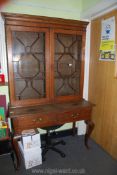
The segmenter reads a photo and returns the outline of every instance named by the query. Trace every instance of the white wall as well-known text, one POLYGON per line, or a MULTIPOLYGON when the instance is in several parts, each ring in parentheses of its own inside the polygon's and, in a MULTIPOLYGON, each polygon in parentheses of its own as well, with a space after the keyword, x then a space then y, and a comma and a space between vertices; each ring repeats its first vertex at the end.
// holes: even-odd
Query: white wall
POLYGON ((6 59, 7 61, 6 56, 6 48, 5 37, 5 33, 4 22, 0 14, 0 60, 2 69, 2 73, 4 73, 5 77, 5 81, 8 82, 7 69, 7 62, 6 59))

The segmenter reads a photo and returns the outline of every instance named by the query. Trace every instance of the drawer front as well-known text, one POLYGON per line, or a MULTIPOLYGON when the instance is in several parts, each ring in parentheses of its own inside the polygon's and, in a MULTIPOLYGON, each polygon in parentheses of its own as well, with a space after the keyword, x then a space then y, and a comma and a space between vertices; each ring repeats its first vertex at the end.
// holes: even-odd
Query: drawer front
POLYGON ((33 115, 29 116, 31 115, 26 116, 25 114, 25 116, 21 116, 13 118, 12 121, 15 134, 21 134, 21 133, 23 130, 36 128, 55 125, 57 124, 57 120, 55 115, 49 114, 47 115, 43 114, 45 115, 36 114, 38 115, 33 115))
POLYGON ((61 124, 72 122, 78 121, 81 120, 86 120, 90 119, 91 115, 91 108, 86 108, 88 109, 79 109, 72 111, 63 112, 57 113, 39 114, 30 115, 26 116, 27 115, 12 118, 13 127, 15 132, 15 134, 21 134, 22 131, 27 129, 40 128, 48 126, 52 126, 56 125, 61 124))
POLYGON ((57 115, 57 117, 58 123, 62 124, 63 123, 73 122, 81 120, 87 120, 91 118, 91 109, 84 109, 86 110, 79 109, 81 110, 76 110, 62 113, 57 115))

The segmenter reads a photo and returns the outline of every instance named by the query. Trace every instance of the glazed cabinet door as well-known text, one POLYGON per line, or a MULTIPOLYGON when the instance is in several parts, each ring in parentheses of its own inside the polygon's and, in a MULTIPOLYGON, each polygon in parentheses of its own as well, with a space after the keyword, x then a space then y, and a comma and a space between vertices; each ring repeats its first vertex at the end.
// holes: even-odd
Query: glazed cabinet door
POLYGON ((49 59, 49 35, 48 30, 44 28, 39 29, 37 28, 19 27, 9 26, 11 27, 7 27, 7 38, 8 54, 9 74, 10 96, 12 105, 27 105, 39 103, 46 103, 49 99, 49 90, 50 92, 49 84, 50 86, 49 77, 49 59))
POLYGON ((83 86, 83 82, 84 74, 83 76, 84 68, 84 47, 85 33, 76 31, 64 30, 55 30, 54 33, 54 54, 53 52, 54 58, 54 95, 56 100, 59 101, 64 101, 78 99, 82 98, 83 86))

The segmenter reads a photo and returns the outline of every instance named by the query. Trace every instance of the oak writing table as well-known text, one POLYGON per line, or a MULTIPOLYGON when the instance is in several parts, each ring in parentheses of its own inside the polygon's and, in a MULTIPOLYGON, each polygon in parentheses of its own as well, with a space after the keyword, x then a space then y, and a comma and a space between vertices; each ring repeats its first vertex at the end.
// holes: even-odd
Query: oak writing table
POLYGON ((75 121, 85 120, 85 122, 87 126, 87 128, 84 141, 87 148, 89 148, 88 144, 88 140, 91 133, 94 127, 94 123, 92 122, 91 117, 92 106, 93 106, 90 102, 83 100, 82 100, 78 102, 73 102, 57 104, 52 104, 35 106, 16 108, 11 108, 10 111, 10 115, 12 122, 14 133, 13 143, 17 158, 18 164, 17 166, 19 167, 20 165, 20 158, 18 146, 18 139, 20 138, 21 134, 22 131, 27 129, 40 128, 50 126, 54 126, 63 124, 71 122, 77 122, 75 121))

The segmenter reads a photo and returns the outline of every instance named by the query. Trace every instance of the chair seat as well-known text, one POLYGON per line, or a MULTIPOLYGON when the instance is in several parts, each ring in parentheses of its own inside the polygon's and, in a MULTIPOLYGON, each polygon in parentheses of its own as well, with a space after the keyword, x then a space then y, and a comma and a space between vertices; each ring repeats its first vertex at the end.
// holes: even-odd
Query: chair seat
POLYGON ((64 125, 57 125, 55 126, 51 126, 40 128, 42 129, 50 131, 51 130, 55 130, 61 127, 62 126, 64 125))

